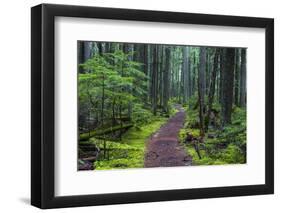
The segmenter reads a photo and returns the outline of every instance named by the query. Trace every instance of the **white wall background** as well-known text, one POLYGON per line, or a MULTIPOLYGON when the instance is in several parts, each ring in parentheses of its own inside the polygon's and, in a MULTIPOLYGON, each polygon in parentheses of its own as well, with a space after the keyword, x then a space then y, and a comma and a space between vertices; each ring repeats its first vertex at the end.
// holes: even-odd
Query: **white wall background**
MULTIPOLYGON (((36 0, 23 1, 19 0, 1 1, 0 36, 0 56, 1 60, 0 93, 1 97, 0 112, 1 137, 0 156, 1 173, 0 178, 0 212, 38 212, 41 211, 29 205, 30 189, 30 7, 43 2, 36 0)), ((219 212, 275 212, 280 207, 281 197, 281 150, 279 130, 281 126, 281 107, 280 86, 281 76, 279 72, 281 65, 278 59, 281 54, 280 38, 281 34, 281 17, 279 1, 271 0, 247 0, 235 0, 231 1, 221 0, 172 0, 132 0, 75 0, 60 0, 54 1, 45 0, 44 3, 50 3, 113 7, 189 12, 234 15, 269 17, 275 18, 275 83, 275 150, 275 195, 241 197, 231 198, 206 199, 187 201, 180 201, 122 205, 118 205, 64 209, 50 210, 52 212, 91 212, 95 211, 110 212, 162 212, 219 212)))

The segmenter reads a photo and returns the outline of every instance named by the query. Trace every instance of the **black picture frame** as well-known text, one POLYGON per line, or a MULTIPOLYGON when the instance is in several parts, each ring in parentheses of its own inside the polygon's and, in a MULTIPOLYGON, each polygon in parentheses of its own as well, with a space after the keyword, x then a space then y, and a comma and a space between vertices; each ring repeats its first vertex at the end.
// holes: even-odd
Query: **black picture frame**
POLYGON ((274 20, 269 18, 262 18, 216 15, 185 13, 157 11, 122 9, 117 9, 97 7, 74 6, 46 4, 42 4, 31 8, 31 11, 31 113, 31 182, 31 204, 43 209, 50 208, 83 206, 130 203, 177 200, 204 198, 215 198, 220 197, 270 194, 274 193, 274 20), (104 194, 69 196, 64 196, 56 197, 54 194, 55 184, 54 157, 55 142, 54 138, 55 126, 55 107, 54 62, 55 58, 54 35, 54 21, 57 16, 69 17, 92 18, 155 22, 209 25, 246 27, 255 28, 264 28, 266 33, 265 63, 266 106, 265 115, 266 126, 265 147, 265 184, 259 185, 236 186, 207 188, 170 190, 104 194))

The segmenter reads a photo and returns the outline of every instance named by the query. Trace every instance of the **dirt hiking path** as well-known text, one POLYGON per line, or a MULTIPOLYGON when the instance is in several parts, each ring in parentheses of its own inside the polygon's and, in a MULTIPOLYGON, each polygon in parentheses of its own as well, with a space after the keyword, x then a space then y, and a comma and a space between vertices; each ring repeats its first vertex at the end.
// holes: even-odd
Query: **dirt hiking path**
POLYGON ((183 166, 187 166, 192 164, 192 158, 186 154, 185 150, 179 143, 178 134, 184 123, 185 117, 185 112, 183 108, 179 105, 175 106, 179 111, 172 117, 156 132, 150 138, 147 143, 146 150, 144 167, 166 167, 183 166))

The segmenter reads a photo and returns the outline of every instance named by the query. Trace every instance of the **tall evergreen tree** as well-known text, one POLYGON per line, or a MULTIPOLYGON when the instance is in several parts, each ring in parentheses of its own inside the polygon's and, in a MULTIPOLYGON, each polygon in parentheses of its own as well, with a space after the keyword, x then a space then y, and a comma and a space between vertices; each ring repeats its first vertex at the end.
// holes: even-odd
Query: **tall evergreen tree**
POLYGON ((235 65, 234 67, 235 55, 235 49, 233 48, 226 48, 223 50, 225 55, 224 60, 224 69, 222 70, 223 78, 223 85, 222 108, 222 124, 224 125, 229 124, 231 123, 231 119, 233 100, 233 93, 234 75, 234 71, 235 65))
POLYGON ((240 72, 241 70, 240 75, 240 105, 241 107, 245 107, 246 105, 246 49, 244 48, 242 49, 241 50, 241 67, 240 72))
POLYGON ((199 110, 200 129, 200 135, 203 136, 204 136, 204 121, 205 123, 204 109, 205 87, 206 86, 205 82, 206 64, 206 49, 205 47, 201 47, 200 50, 200 64, 198 76, 198 86, 199 110))

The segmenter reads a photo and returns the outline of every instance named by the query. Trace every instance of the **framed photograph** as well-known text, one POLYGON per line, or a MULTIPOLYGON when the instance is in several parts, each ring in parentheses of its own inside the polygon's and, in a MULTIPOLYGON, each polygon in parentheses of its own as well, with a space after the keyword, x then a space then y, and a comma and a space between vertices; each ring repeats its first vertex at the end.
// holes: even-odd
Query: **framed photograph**
POLYGON ((43 4, 31 8, 32 65, 31 69, 32 109, 31 204, 40 208, 51 208, 143 202, 267 194, 273 194, 274 188, 274 20, 269 18, 246 17, 108 8, 43 4))

